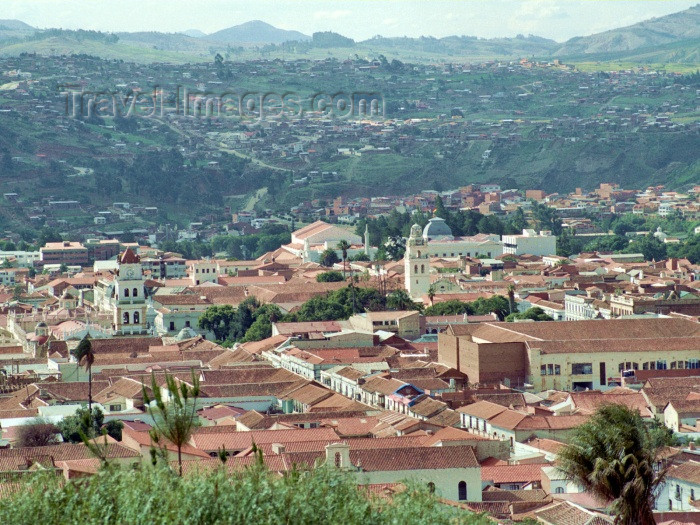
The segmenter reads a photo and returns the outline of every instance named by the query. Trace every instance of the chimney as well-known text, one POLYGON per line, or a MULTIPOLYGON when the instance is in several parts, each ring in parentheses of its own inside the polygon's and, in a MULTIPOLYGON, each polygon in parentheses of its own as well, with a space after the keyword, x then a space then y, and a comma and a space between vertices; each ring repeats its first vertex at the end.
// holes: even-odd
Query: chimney
POLYGON ((277 443, 273 443, 271 446, 272 450, 273 453, 279 455, 279 454, 283 454, 285 451, 285 446, 282 444, 277 443))

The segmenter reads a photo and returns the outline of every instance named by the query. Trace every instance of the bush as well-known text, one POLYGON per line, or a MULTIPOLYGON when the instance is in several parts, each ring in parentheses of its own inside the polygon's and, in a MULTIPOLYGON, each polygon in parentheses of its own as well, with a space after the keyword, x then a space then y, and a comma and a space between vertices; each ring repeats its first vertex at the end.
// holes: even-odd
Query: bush
POLYGON ((93 524, 204 524, 217 523, 275 525, 282 523, 311 525, 334 523, 372 525, 407 523, 419 525, 484 525, 489 522, 485 518, 442 504, 425 488, 410 487, 389 501, 368 497, 367 492, 357 487, 357 478, 352 474, 329 468, 309 470, 291 470, 282 476, 272 475, 259 463, 243 471, 222 467, 209 471, 186 473, 181 479, 163 464, 132 469, 108 464, 92 477, 62 482, 62 477, 43 473, 32 475, 21 490, 10 496, 0 499, 0 513, 3 525, 25 525, 29 516, 33 523, 93 524))
POLYGON ((339 282, 344 280, 342 273, 337 271, 328 271, 317 275, 317 282, 339 282))

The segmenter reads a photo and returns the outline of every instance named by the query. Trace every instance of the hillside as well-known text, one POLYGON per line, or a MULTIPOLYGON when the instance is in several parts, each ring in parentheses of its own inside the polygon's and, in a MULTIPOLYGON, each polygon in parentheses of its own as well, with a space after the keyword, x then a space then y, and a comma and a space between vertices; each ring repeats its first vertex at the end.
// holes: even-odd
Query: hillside
POLYGON ((0 40, 3 40, 11 38, 21 38, 32 34, 36 32, 36 29, 29 25, 19 20, 9 19, 0 19, 0 40))
POLYGON ((236 46, 235 60, 290 58, 322 59, 331 57, 345 59, 357 56, 370 60, 383 55, 390 59, 418 63, 451 62, 480 62, 492 60, 515 60, 526 57, 547 60, 557 58, 569 63, 598 62, 597 70, 622 69, 641 65, 664 66, 680 72, 694 70, 700 63, 700 5, 681 12, 645 21, 634 25, 584 37, 575 37, 564 44, 532 35, 489 39, 466 36, 432 37, 375 37, 352 45, 352 52, 346 44, 333 47, 332 41, 323 44, 300 32, 280 29, 259 20, 250 21, 207 35, 194 28, 181 33, 129 32, 115 33, 119 40, 113 45, 86 45, 85 38, 108 41, 111 33, 63 31, 51 29, 39 31, 18 20, 0 20, 0 56, 15 56, 24 52, 47 55, 87 53, 98 57, 143 63, 156 62, 184 63, 210 61, 218 53, 230 58, 232 46, 236 46))
POLYGON ((207 35, 205 39, 217 42, 222 42, 234 44, 248 43, 261 44, 278 44, 289 41, 305 41, 310 40, 310 37, 297 31, 291 31, 280 29, 259 20, 255 20, 238 25, 207 35))
POLYGON ((614 53, 667 44, 680 41, 700 38, 700 4, 686 10, 659 18, 654 18, 633 25, 588 36, 572 38, 553 53, 558 56, 566 56, 596 53, 614 53))

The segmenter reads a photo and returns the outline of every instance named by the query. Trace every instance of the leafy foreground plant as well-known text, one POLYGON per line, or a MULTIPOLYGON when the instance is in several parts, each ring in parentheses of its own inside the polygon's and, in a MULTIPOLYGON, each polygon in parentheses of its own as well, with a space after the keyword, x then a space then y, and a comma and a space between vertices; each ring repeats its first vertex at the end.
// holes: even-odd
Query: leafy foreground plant
POLYGON ((652 512, 654 498, 666 475, 666 470, 654 471, 658 451, 663 444, 647 429, 638 413, 620 405, 609 405, 601 408, 584 424, 577 428, 569 444, 559 452, 559 468, 587 491, 606 501, 612 501, 611 508, 616 517, 615 523, 621 525, 652 525, 656 523, 652 512))
POLYGON ((369 497, 364 489, 358 488, 354 475, 325 467, 307 471, 293 470, 282 476, 271 473, 260 463, 238 472, 224 466, 205 472, 192 471, 181 477, 164 465, 125 468, 113 464, 103 467, 95 476, 66 482, 59 476, 44 473, 32 475, 14 495, 0 499, 0 513, 2 525, 23 525, 27 523, 164 525, 179 524, 243 524, 270 525, 289 524, 404 525, 485 525, 490 522, 483 517, 441 504, 427 489, 412 487, 388 500, 369 497))

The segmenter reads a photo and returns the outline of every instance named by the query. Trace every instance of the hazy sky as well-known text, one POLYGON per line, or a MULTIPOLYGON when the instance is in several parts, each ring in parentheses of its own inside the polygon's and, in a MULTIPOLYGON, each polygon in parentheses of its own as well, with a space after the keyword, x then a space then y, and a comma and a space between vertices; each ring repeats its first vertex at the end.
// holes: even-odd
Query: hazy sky
POLYGON ((208 33, 248 21, 259 19, 281 28, 298 30, 309 35, 315 31, 331 30, 360 40, 379 34, 386 36, 414 36, 428 35, 440 37, 456 34, 484 37, 514 36, 519 33, 537 35, 562 41, 574 36, 586 35, 635 23, 642 20, 683 10, 696 4, 699 0, 0 0, 0 19, 18 19, 37 27, 79 28, 106 31, 151 31, 176 32, 191 29, 199 29, 208 33))

